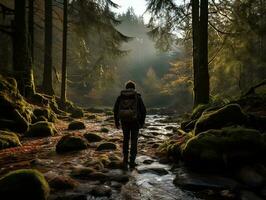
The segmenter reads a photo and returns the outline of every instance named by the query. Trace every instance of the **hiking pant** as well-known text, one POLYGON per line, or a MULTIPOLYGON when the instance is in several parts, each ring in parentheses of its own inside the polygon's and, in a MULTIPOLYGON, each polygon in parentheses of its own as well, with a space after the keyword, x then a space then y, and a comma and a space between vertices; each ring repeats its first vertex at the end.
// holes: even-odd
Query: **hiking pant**
POLYGON ((130 154, 130 163, 132 163, 132 165, 135 161, 137 153, 137 148, 139 129, 139 125, 133 124, 122 124, 123 136, 123 147, 124 163, 126 162, 127 164, 128 160, 129 146, 129 141, 131 141, 130 154))

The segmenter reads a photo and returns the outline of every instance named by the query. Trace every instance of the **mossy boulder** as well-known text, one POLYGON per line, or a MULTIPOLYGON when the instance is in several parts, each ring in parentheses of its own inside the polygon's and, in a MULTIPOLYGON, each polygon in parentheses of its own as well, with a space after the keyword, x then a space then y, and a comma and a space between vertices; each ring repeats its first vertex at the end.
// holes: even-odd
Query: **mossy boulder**
POLYGON ((99 144, 97 148, 96 149, 97 151, 110 150, 116 150, 117 148, 116 144, 115 144, 111 142, 105 142, 100 144, 99 144))
POLYGON ((48 107, 38 107, 40 108, 35 108, 33 112, 33 113, 36 118, 44 117, 50 122, 55 122, 57 118, 55 113, 48 107))
POLYGON ((229 104, 217 110, 206 112, 203 113, 196 123, 194 128, 195 134, 198 134, 207 130, 212 129, 218 129, 226 126, 235 125, 241 125, 245 123, 247 119, 247 116, 242 112, 241 107, 237 104, 229 104))
POLYGON ((227 127, 222 129, 218 130, 213 129, 203 132, 189 140, 186 144, 182 152, 182 156, 184 160, 188 165, 196 167, 203 166, 208 168, 213 167, 215 168, 232 167, 242 164, 251 163, 262 159, 260 155, 265 155, 266 151, 266 144, 263 140, 263 136, 257 130, 240 127, 227 127))
POLYGON ((91 176, 89 175, 97 171, 94 170, 96 169, 94 169, 90 167, 78 167, 80 168, 76 168, 72 170, 71 175, 73 177, 83 179, 87 179, 89 177, 91 176))
POLYGON ((43 137, 54 136, 57 132, 56 128, 55 128, 53 123, 45 121, 39 121, 41 122, 37 122, 31 125, 30 126, 29 130, 25 135, 29 137, 43 137))
POLYGON ((49 186, 47 182, 42 174, 36 170, 28 169, 20 169, 22 170, 17 170, 9 173, 0 179, 0 194, 1 198, 12 200, 18 199, 37 200, 45 200, 48 198, 50 190, 49 186))
POLYGON ((85 133, 84 136, 88 141, 89 142, 99 142, 103 140, 103 138, 99 135, 95 133, 85 133))
POLYGON ((68 130, 76 130, 85 129, 86 127, 84 123, 80 121, 73 121, 71 122, 70 122, 68 126, 68 130))
POLYGON ((78 107, 75 107, 72 111, 70 116, 73 118, 79 118, 84 117, 84 113, 82 109, 78 107))
POLYGON ((18 136, 14 133, 7 131, 1 131, 0 129, 0 150, 3 149, 11 147, 21 146, 20 140, 19 140, 18 136))
POLYGON ((56 152, 61 153, 67 152, 74 151, 82 150, 87 148, 87 142, 85 138, 79 136, 69 135, 65 135, 59 140, 56 146, 56 152))

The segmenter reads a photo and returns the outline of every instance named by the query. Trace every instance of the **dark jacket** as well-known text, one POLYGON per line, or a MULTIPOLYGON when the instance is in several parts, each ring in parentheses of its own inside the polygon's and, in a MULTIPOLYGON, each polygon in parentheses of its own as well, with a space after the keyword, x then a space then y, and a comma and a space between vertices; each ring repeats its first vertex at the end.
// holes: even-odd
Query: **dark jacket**
MULTIPOLYGON (((145 122, 146 114, 146 109, 140 94, 138 92, 137 95, 137 102, 138 118, 138 122, 140 127, 143 127, 145 122)), ((120 121, 118 113, 119 111, 119 106, 121 98, 123 98, 122 93, 121 91, 121 93, 118 97, 115 103, 113 111, 114 113, 115 125, 118 127, 120 125, 120 121)))

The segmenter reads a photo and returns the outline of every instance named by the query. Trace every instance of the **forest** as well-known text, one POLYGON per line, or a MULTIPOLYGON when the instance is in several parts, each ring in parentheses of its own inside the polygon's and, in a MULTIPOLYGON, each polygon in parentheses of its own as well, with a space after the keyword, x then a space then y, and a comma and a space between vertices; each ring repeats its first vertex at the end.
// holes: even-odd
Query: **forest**
POLYGON ((72 0, 0 0, 0 199, 7 200, 27 199, 32 200, 202 200, 262 200, 266 198, 266 0, 134 0, 72 0), (126 2, 127 7, 122 9, 121 2, 126 2), (146 10, 140 14, 139 9, 146 10))

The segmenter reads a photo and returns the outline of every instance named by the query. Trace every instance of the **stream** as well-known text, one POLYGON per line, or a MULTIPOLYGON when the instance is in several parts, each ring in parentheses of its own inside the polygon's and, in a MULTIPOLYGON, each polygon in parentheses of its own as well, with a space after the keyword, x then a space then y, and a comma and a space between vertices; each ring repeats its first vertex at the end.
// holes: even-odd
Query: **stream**
MULTIPOLYGON (((180 125, 167 121, 168 115, 148 115, 146 121, 146 128, 140 130, 138 149, 138 156, 136 160, 138 166, 133 170, 124 171, 120 169, 105 169, 105 172, 108 176, 117 178, 105 182, 97 180, 75 179, 78 184, 78 186, 70 190, 52 190, 49 200, 56 200, 64 199, 73 200, 81 200, 85 199, 98 200, 113 199, 117 200, 121 199, 136 200, 155 200, 159 199, 172 200, 194 200, 198 199, 194 193, 180 189, 173 184, 173 180, 175 177, 174 171, 179 169, 172 169, 171 165, 159 163, 159 159, 155 154, 156 148, 166 139, 174 134, 172 130, 180 125), (115 180, 122 176, 126 176, 130 178, 125 184, 115 180), (91 191, 97 189, 97 195, 92 195, 91 191)), ((21 168, 35 168, 44 173, 46 177, 65 176, 69 176, 73 170, 85 167, 89 160, 105 155, 118 155, 121 159, 122 135, 121 130, 114 129, 112 117, 101 114, 95 114, 98 116, 94 119, 82 119, 86 126, 86 130, 71 131, 67 130, 68 120, 61 120, 56 125, 60 135, 72 132, 75 134, 82 134, 88 132, 96 132, 105 138, 105 140, 115 142, 118 146, 118 150, 111 152, 96 152, 95 149, 98 143, 91 143, 88 149, 82 151, 63 154, 57 154, 55 151, 55 145, 61 136, 35 139, 23 139, 23 147, 12 148, 12 153, 8 152, 0 152, 0 175, 9 171, 21 168), (109 129, 109 133, 98 133, 102 127, 109 129)))

